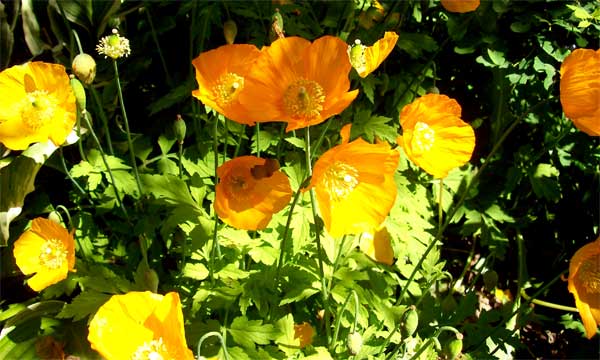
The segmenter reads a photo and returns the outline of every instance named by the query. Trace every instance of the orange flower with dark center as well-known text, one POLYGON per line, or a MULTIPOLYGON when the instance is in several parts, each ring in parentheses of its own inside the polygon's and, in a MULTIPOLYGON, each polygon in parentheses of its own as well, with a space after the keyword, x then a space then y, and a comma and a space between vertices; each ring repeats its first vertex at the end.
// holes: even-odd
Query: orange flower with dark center
POLYGON ((327 230, 331 236, 338 237, 348 234, 357 234, 365 232, 372 232, 380 226, 387 216, 395 200, 397 191, 394 176, 399 160, 399 153, 391 149, 388 143, 376 144, 370 144, 360 138, 348 143, 350 127, 346 126, 342 131, 342 144, 332 148, 322 155, 315 164, 311 181, 308 188, 314 187, 320 212, 327 230))
POLYGON ((147 292, 132 292, 122 295, 114 295, 104 304, 100 307, 90 322, 88 339, 92 348, 97 351, 105 358, 109 360, 132 359, 194 359, 193 353, 187 347, 184 330, 184 320, 179 295, 173 291, 164 295, 147 292))
POLYGON ((214 205, 216 213, 223 222, 238 229, 253 230, 260 230, 266 228, 273 215, 281 210, 289 203, 292 193, 288 177, 274 164, 274 160, 267 160, 252 156, 241 156, 228 161, 221 165, 217 170, 217 174, 220 180, 216 187, 216 195, 214 205))
POLYGON ((371 46, 365 46, 361 44, 360 40, 356 40, 354 45, 348 47, 348 55, 351 63, 361 78, 364 78, 380 66, 382 62, 386 59, 393 49, 398 39, 398 35, 394 32, 385 32, 384 37, 371 46))
POLYGON ((573 295, 585 328, 587 338, 590 339, 596 334, 598 325, 600 324, 600 237, 595 241, 585 245, 578 250, 571 259, 569 268, 568 289, 573 295))
POLYGON ((39 292, 47 287, 60 281, 66 278, 69 271, 74 271, 75 253, 73 234, 74 230, 70 233, 62 226, 50 220, 43 218, 37 218, 32 221, 31 228, 23 233, 14 244, 14 248, 13 253, 18 267, 25 275, 36 274, 27 280, 27 284, 34 290, 39 292))
POLYGON ((560 71, 561 75, 560 86, 560 99, 564 113, 567 117, 571 119, 577 128, 591 136, 600 136, 600 50, 582 49, 576 49, 563 61, 560 71))
POLYGON ((417 99, 402 109, 400 120, 403 131, 403 135, 397 138, 398 144, 402 146, 408 157, 411 161, 436 178, 445 178, 451 169, 464 165, 470 160, 475 144, 475 136, 472 127, 468 124, 461 120, 461 106, 454 100, 444 95, 428 94, 417 99))
POLYGON ((239 100, 248 111, 249 116, 259 122, 283 121, 288 123, 287 131, 318 124, 332 116, 341 113, 357 96, 359 90, 349 91, 350 84, 348 76, 351 67, 346 52, 347 46, 341 39, 331 36, 324 36, 312 42, 298 37, 289 37, 276 40, 272 45, 262 49, 263 55, 258 59, 246 81, 244 90, 240 92, 239 100))
POLYGON ((246 83, 246 76, 261 53, 254 45, 240 44, 223 45, 216 49, 204 52, 192 61, 196 74, 199 89, 193 91, 192 95, 213 109, 230 119, 242 124, 254 125, 254 120, 241 105, 238 98, 246 83))
POLYGON ((475 11, 480 5, 480 0, 441 0, 442 5, 448 12, 463 13, 475 11))
POLYGON ((70 80, 62 65, 39 62, 32 62, 7 68, 0 73, 0 143, 13 150, 25 150, 31 143, 51 141, 57 146, 62 145, 73 128, 76 121, 76 106, 75 97, 70 85, 70 80))

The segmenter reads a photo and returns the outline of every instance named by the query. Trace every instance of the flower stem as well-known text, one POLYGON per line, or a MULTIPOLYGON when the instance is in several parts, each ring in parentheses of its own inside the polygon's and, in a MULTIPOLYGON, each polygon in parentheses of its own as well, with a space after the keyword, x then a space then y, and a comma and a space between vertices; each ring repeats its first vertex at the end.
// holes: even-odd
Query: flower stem
POLYGON ((208 338, 214 336, 220 339, 225 359, 228 360, 230 359, 229 354, 228 354, 225 341, 223 337, 220 333, 216 331, 212 331, 207 333, 200 338, 198 342, 197 351, 197 355, 199 359, 201 355, 201 348, 204 341, 208 338))
POLYGON ((121 110, 123 117, 125 125, 127 138, 131 161, 134 172, 135 177, 140 196, 142 196, 142 187, 137 166, 135 156, 135 152, 133 147, 127 114, 125 107, 119 75, 118 67, 116 59, 115 61, 114 59, 113 64, 116 79, 118 94, 121 110))
POLYGON ((357 324, 359 307, 359 300, 356 292, 353 288, 347 296, 342 306, 337 315, 336 320, 334 327, 334 332, 332 340, 329 346, 329 352, 334 352, 335 344, 337 340, 343 313, 352 295, 354 296, 354 320, 352 330, 355 333, 357 324))
MULTIPOLYGON (((322 292, 324 311, 324 315, 326 334, 326 343, 329 343, 330 336, 329 319, 328 293, 326 285, 324 271, 322 253, 322 247, 320 237, 320 230, 316 208, 316 202, 314 194, 314 189, 309 189, 311 204, 311 208, 314 220, 317 249, 317 253, 322 292)), ((311 150, 310 145, 310 127, 305 127, 305 151, 308 177, 312 176, 311 150)))
POLYGON ((260 124, 258 123, 256 123, 256 128, 255 126, 256 133, 255 131, 256 143, 256 149, 257 157, 261 158, 260 157, 260 124))
POLYGON ((559 310, 573 312, 579 312, 578 308, 563 305, 532 298, 527 294, 525 289, 523 287, 520 292, 521 296, 526 300, 529 302, 542 306, 559 310))
POLYGON ((453 327, 449 326, 442 326, 438 329, 437 329, 433 336, 429 337, 429 339, 419 347, 419 348, 410 359, 418 359, 421 354, 425 351, 431 342, 438 338, 442 331, 449 331, 459 336, 463 336, 462 335, 458 330, 453 327))
MULTIPOLYGON (((210 259, 209 274, 211 281, 214 281, 214 269, 215 251, 220 258, 220 250, 218 242, 218 238, 217 234, 219 218, 213 205, 214 217, 213 240, 210 255, 210 259)), ((218 140, 217 136, 218 130, 218 118, 214 116, 213 135, 213 141, 214 163, 214 181, 215 189, 218 182, 218 178, 217 171, 219 165, 218 154, 218 140)))
POLYGON ((94 87, 89 87, 92 96, 96 103, 98 109, 98 113, 100 117, 105 135, 109 153, 110 155, 114 155, 114 152, 108 126, 108 121, 98 94, 94 87))
POLYGON ((123 205, 112 171, 109 165, 104 152, 98 138, 95 133, 91 124, 88 118, 88 114, 86 110, 82 110, 82 116, 85 121, 93 138, 97 145, 103 162, 106 168, 110 178, 113 187, 115 192, 115 197, 127 220, 129 220, 129 217, 125 207, 123 205))

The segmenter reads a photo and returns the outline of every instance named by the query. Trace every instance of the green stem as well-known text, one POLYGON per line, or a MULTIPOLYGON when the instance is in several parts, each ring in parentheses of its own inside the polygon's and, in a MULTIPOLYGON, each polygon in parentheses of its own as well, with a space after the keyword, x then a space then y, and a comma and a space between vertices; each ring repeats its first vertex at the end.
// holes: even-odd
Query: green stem
POLYGON ((76 41, 77 47, 78 45, 79 54, 83 54, 84 53, 79 37, 77 33, 74 29, 71 29, 72 33, 76 41))
POLYGON ((111 169, 109 165, 104 152, 98 138, 95 133, 92 127, 87 115, 87 111, 82 111, 82 116, 85 120, 91 134, 98 147, 102 160, 106 168, 110 178, 113 187, 115 192, 115 197, 126 218, 129 220, 129 217, 125 207, 124 207, 117 187, 116 186, 116 182, 111 169))
MULTIPOLYGON (((328 293, 330 293, 332 288, 333 280, 333 275, 336 271, 338 266, 339 260, 341 256, 347 235, 343 235, 342 240, 340 242, 339 250, 336 255, 332 268, 332 276, 329 280, 328 287, 328 293)), ((360 241, 360 235, 359 237, 359 243, 360 241)))
POLYGON ((438 227, 439 229, 442 225, 443 219, 443 202, 442 204, 443 198, 443 180, 441 177, 439 180, 439 185, 438 204, 438 227))
POLYGON ((353 327, 352 328, 352 332, 356 331, 359 307, 359 300, 356 292, 353 288, 345 299, 343 304, 337 315, 336 320, 334 327, 334 332, 332 340, 329 346, 329 351, 333 352, 335 348, 335 344, 337 340, 339 332, 342 316, 350 299, 351 296, 354 295, 354 303, 355 307, 353 327))
POLYGON ((527 294, 525 289, 522 288, 520 292, 521 296, 526 300, 531 303, 546 307, 564 311, 574 312, 578 313, 579 311, 577 308, 558 304, 550 302, 532 298, 527 294))
POLYGON ((256 149, 257 157, 261 158, 260 157, 260 123, 256 123, 255 131, 256 143, 256 149))
POLYGON ((452 284, 449 288, 449 295, 452 295, 455 291, 458 284, 459 286, 466 274, 471 264, 473 258, 475 254, 476 243, 476 239, 477 238, 473 237, 473 242, 469 254, 462 271, 459 277, 452 284))
POLYGON ((200 338, 198 342, 197 351, 197 355, 199 359, 201 355, 201 348, 204 341, 208 338, 214 336, 218 338, 220 340, 225 358, 226 360, 230 360, 229 354, 228 354, 225 341, 223 337, 220 333, 216 331, 212 331, 207 333, 200 338))
MULTIPOLYGON (((325 312, 324 316, 326 332, 326 343, 328 343, 330 338, 329 317, 328 294, 326 284, 322 255, 322 248, 320 236, 320 230, 316 208, 316 202, 313 188, 309 189, 311 204, 311 210, 313 215, 317 248, 317 253, 322 292, 324 311, 325 312)), ((310 145, 310 127, 305 127, 305 152, 308 175, 308 178, 312 176, 311 150, 310 145)))
POLYGON ((118 61, 114 60, 113 65, 115 73, 116 80, 119 100, 122 114, 126 130, 127 140, 130 154, 130 158, 134 172, 135 177, 140 197, 141 197, 143 192, 135 157, 135 152, 133 146, 129 124, 127 114, 125 107, 120 80, 117 62, 118 61))
POLYGON ((223 154, 223 160, 222 158, 223 163, 227 161, 228 140, 229 130, 229 119, 226 117, 225 116, 224 123, 224 133, 225 139, 224 137, 223 154))
POLYGON ((98 94, 94 87, 89 86, 89 88, 93 98, 96 103, 98 109, 98 113, 100 117, 105 135, 109 153, 110 155, 114 155, 114 152, 108 126, 108 120, 103 108, 102 103, 98 94))
POLYGON ((178 142, 178 162, 179 178, 182 179, 183 179, 183 167, 182 160, 183 146, 183 142, 178 142))
POLYGON ((454 327, 448 326, 443 326, 436 330, 436 331, 433 336, 429 337, 429 339, 424 343, 419 348, 410 359, 418 359, 421 354, 422 353, 426 350, 430 343, 434 341, 433 339, 437 339, 437 338, 441 333, 443 331, 448 331, 452 332, 458 336, 462 338, 462 334, 456 329, 454 327))
POLYGON ((239 134, 239 139, 236 145, 236 146, 233 157, 237 157, 239 153, 243 139, 243 137, 245 133, 246 125, 242 125, 239 134))
MULTIPOLYGON (((319 137, 315 143, 314 148, 318 150, 321 144, 325 138, 325 136, 332 122, 330 119, 328 122, 327 120, 319 136, 319 137)), ((311 162, 316 155, 316 154, 314 151, 312 154, 311 152, 311 162)))
MULTIPOLYGON (((217 232, 219 219, 215 209, 213 206, 214 218, 213 239, 210 256, 210 261, 209 274, 212 282, 214 279, 214 269, 215 251, 220 258, 220 248, 219 248, 217 232)), ((218 181, 218 177, 217 172, 219 164, 218 157, 218 140, 217 136, 218 130, 218 119, 215 115, 214 119, 213 132, 213 142, 214 164, 214 184, 216 188, 218 181)))
POLYGON ((63 152, 62 147, 59 147, 59 151, 62 164, 66 175, 70 180, 78 191, 83 195, 89 196, 72 176, 71 176, 69 171, 67 167, 63 152))

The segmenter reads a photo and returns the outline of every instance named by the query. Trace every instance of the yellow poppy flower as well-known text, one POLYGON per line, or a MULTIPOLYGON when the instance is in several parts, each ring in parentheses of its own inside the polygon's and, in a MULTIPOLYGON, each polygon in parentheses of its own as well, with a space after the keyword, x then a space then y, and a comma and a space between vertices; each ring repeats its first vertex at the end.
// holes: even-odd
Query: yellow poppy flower
POLYGON ((294 339, 299 339, 299 344, 300 348, 304 348, 307 346, 312 344, 312 340, 315 334, 314 328, 307 322, 304 322, 300 324, 294 324, 294 339))
POLYGON ((276 160, 267 160, 252 156, 241 156, 228 161, 221 165, 217 170, 217 174, 220 180, 216 187, 216 192, 214 205, 216 213, 223 222, 238 229, 253 230, 260 230, 266 228, 273 215, 284 208, 290 201, 292 193, 288 177, 280 170, 276 160))
POLYGON ((178 293, 172 292, 163 295, 147 292, 132 292, 122 295, 114 295, 104 304, 100 307, 90 322, 88 338, 92 348, 108 360, 133 359, 194 359, 193 353, 187 347, 184 330, 184 323, 182 309, 178 293))
POLYGON ((240 93, 246 87, 246 76, 261 53, 254 45, 242 44, 230 44, 202 53, 192 61, 195 71, 199 89, 193 91, 192 95, 210 107, 231 120, 243 124, 254 125, 254 121, 241 106, 238 98, 240 93))
POLYGON ((393 49, 398 39, 398 35, 394 32, 385 32, 384 37, 373 44, 373 46, 365 46, 361 44, 360 40, 356 40, 354 46, 348 46, 348 55, 352 65, 362 79, 379 67, 382 62, 386 59, 393 49))
POLYGON ((314 165, 313 175, 308 188, 314 187, 320 212, 327 230, 331 236, 338 237, 348 234, 357 234, 365 232, 372 232, 379 227, 385 219, 394 203, 397 191, 394 176, 399 160, 399 153, 391 149, 388 143, 371 144, 361 139, 348 142, 349 129, 348 125, 342 132, 342 144, 334 147, 323 154, 314 165))
POLYGON ((74 230, 70 233, 62 226, 50 220, 43 218, 37 218, 32 221, 31 228, 26 231, 18 238, 14 244, 13 254, 16 260, 16 264, 25 275, 36 274, 27 280, 27 284, 34 290, 39 292, 47 287, 60 281, 66 278, 69 271, 74 271, 75 255, 73 234, 74 230))
POLYGON ((560 86, 560 99, 564 113, 567 117, 571 119, 577 128, 591 136, 600 136, 600 50, 582 49, 576 49, 563 61, 560 71, 561 75, 560 86))
POLYGON ((13 150, 24 150, 31 144, 37 142, 45 142, 50 139, 57 146, 62 145, 76 122, 76 106, 75 97, 71 89, 70 80, 62 65, 39 62, 31 62, 11 67, 0 72, 0 143, 13 150))
POLYGON ((417 99, 402 109, 400 120, 403 131, 403 135, 397 138, 398 144, 402 146, 408 157, 411 161, 436 178, 445 178, 451 169, 462 166, 470 160, 475 144, 475 136, 472 127, 468 124, 461 120, 461 106, 454 100, 444 95, 434 94, 428 94, 417 99))
POLYGON ((248 111, 249 116, 259 122, 283 121, 288 123, 286 130, 289 131, 321 123, 332 116, 341 113, 357 96, 359 90, 349 91, 350 85, 348 77, 351 67, 346 52, 347 46, 341 39, 331 36, 324 36, 312 42, 298 37, 289 37, 278 39, 262 51, 263 55, 258 59, 246 81, 246 85, 239 95, 240 102, 248 111))
POLYGON ((463 13, 475 11, 480 5, 480 0, 441 0, 442 5, 448 12, 463 13))
POLYGON ((383 227, 373 233, 366 232, 362 234, 361 237, 359 246, 360 250, 373 260, 377 262, 383 263, 388 265, 392 265, 394 261, 394 253, 391 244, 391 237, 386 227, 383 227))
POLYGON ((582 319, 587 338, 590 339, 596 334, 598 325, 600 324, 600 237, 595 241, 585 245, 578 250, 570 260, 568 283, 568 289, 574 296, 576 305, 582 319))

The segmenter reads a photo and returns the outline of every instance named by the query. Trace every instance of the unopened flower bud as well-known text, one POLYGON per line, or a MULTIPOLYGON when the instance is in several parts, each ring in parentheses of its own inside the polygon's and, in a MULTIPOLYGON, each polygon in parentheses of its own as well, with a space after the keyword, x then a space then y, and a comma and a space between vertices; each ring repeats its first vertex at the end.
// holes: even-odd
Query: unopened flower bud
POLYGON ((441 309, 446 313, 451 313, 456 309, 458 304, 457 303, 452 294, 448 294, 442 301, 441 305, 441 309))
POLYGON ((358 354, 362 348, 363 342, 362 336, 358 332, 354 331, 348 334, 347 343, 347 348, 349 353, 354 356, 358 354))
POLYGON ((223 25, 223 31, 225 39, 228 45, 229 44, 233 44, 238 31, 236 23, 233 20, 229 19, 223 25))
POLYGON ((159 278, 157 272, 152 269, 148 269, 144 271, 144 280, 149 290, 155 293, 157 292, 159 282, 159 278))
POLYGON ((414 305, 405 312, 402 318, 401 329, 400 327, 402 338, 407 338, 413 335, 417 328, 419 323, 418 314, 414 305))
POLYGON ((177 119, 175 121, 173 125, 174 132, 177 140, 179 144, 183 144, 186 134, 186 126, 185 122, 180 115, 177 115, 177 119))
POLYGON ((80 53, 73 59, 72 66, 72 70, 79 80, 81 80, 84 84, 89 85, 94 81, 96 73, 96 63, 92 56, 84 53, 80 53))
POLYGON ((443 356, 445 359, 452 360, 456 359, 461 352, 463 347, 462 334, 457 334, 456 338, 445 344, 443 351, 443 356))
POLYGON ((76 102, 80 112, 85 109, 86 109, 86 97, 85 90, 81 82, 72 75, 70 77, 70 84, 73 92, 75 96, 76 102))
POLYGON ((48 216, 48 219, 56 223, 56 224, 60 224, 62 223, 62 219, 59 213, 55 210, 54 210, 50 212, 48 216))
POLYGON ((498 283, 498 276, 497 272, 493 270, 488 270, 490 271, 486 271, 483 275, 483 280, 486 290, 491 291, 493 291, 496 287, 498 283))

